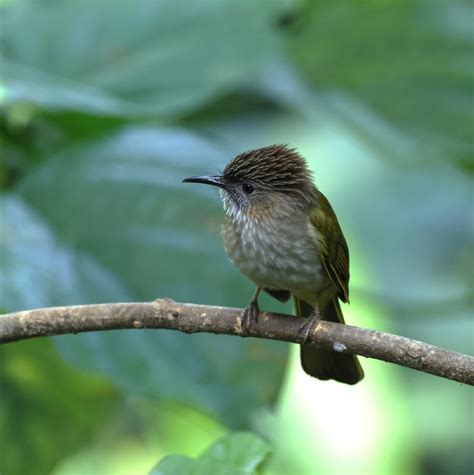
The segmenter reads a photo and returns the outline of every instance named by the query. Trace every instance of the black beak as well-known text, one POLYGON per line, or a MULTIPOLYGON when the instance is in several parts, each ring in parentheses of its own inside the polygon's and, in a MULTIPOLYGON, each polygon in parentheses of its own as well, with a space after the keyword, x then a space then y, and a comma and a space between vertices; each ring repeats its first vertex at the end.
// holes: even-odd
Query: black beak
POLYGON ((225 188, 226 186, 222 176, 218 175, 210 176, 205 175, 203 176, 196 176, 187 178, 183 180, 183 182, 188 183, 199 183, 216 186, 221 188, 225 188))

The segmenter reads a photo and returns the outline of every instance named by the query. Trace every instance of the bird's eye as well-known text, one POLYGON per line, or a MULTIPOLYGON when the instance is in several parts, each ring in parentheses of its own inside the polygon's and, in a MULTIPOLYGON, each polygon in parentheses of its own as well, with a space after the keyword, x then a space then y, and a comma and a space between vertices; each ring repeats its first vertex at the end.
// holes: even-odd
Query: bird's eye
POLYGON ((242 186, 242 190, 247 194, 251 194, 254 190, 254 186, 252 184, 248 183, 243 183, 242 186))

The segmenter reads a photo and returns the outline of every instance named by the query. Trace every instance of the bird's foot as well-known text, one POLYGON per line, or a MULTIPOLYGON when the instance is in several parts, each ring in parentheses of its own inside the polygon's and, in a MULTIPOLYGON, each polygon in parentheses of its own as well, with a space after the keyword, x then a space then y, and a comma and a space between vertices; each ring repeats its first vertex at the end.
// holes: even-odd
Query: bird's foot
POLYGON ((244 311, 242 316, 241 323, 241 332, 242 336, 248 336, 250 329, 251 325, 258 322, 258 317, 260 310, 257 301, 251 301, 244 311))
POLYGON ((319 308, 316 306, 309 317, 308 317, 304 323, 299 329, 299 334, 302 335, 302 344, 306 343, 306 342, 310 335, 317 327, 321 319, 319 308))

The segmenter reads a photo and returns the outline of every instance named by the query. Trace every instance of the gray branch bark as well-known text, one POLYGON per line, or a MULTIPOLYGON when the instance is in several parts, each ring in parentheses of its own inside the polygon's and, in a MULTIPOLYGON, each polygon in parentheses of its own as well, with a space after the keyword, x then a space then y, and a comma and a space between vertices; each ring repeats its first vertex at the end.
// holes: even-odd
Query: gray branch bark
MULTIPOLYGON (((198 333, 203 332, 241 336, 241 309, 177 303, 167 299, 162 299, 151 303, 122 303, 60 307, 30 310, 0 316, 0 344, 47 336, 95 331, 122 329, 167 329, 190 333, 198 333)), ((323 349, 359 355, 400 365, 470 385, 474 385, 474 357, 446 350, 418 341, 395 335, 357 327, 322 321, 308 338, 307 343, 323 349)), ((299 343, 301 339, 298 331, 304 320, 293 316, 264 312, 260 314, 258 323, 251 328, 249 336, 253 337, 299 343)))

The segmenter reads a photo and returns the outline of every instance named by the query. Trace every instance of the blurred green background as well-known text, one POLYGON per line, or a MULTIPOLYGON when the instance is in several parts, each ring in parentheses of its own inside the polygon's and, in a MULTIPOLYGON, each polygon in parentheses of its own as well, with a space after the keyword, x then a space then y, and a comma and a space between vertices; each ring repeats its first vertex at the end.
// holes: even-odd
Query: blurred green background
MULTIPOLYGON (((349 323, 397 333, 461 352, 473 353, 473 192, 474 154, 473 37, 474 11, 472 1, 297 1, 203 0, 187 3, 170 0, 0 0, 0 174, 1 196, 0 312, 47 306, 172 298, 178 301, 244 307, 253 288, 227 260, 218 234, 223 211, 215 191, 181 184, 182 177, 215 172, 240 151, 274 143, 288 143, 298 148, 314 169, 317 184, 333 203, 351 248, 351 306, 343 309, 349 323)), ((355 387, 320 382, 305 376, 299 366, 297 346, 212 335, 187 335, 163 331, 120 331, 27 341, 0 347, 0 474, 146 474, 165 457, 153 474, 248 474, 258 467, 259 474, 390 474, 473 474, 473 392, 466 386, 374 360, 363 360, 367 379, 355 387)), ((292 309, 266 299, 261 307, 288 312, 292 309)))

